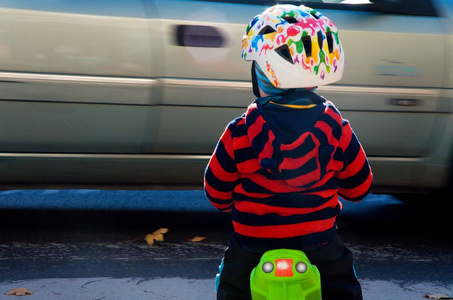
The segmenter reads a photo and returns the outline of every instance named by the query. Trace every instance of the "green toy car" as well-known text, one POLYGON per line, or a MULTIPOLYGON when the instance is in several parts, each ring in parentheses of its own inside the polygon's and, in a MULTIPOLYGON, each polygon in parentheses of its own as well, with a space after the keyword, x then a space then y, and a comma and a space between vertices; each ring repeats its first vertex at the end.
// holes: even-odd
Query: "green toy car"
POLYGON ((260 263, 253 270, 250 277, 250 283, 252 298, 254 300, 321 300, 321 287, 320 274, 316 266, 311 264, 304 252, 296 250, 284 249, 266 251, 261 258, 260 263))

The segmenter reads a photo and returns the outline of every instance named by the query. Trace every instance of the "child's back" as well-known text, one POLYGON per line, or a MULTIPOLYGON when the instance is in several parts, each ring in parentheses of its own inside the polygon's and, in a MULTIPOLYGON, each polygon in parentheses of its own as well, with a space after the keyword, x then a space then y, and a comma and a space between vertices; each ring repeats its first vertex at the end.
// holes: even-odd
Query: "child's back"
POLYGON ((342 207, 337 195, 356 202, 367 195, 372 185, 372 174, 364 152, 348 122, 342 118, 339 112, 332 103, 315 94, 312 87, 333 82, 341 79, 344 61, 344 52, 339 41, 337 28, 331 21, 317 12, 302 6, 283 5, 270 8, 252 20, 243 39, 243 58, 254 61, 252 68, 253 91, 259 98, 250 105, 245 114, 230 123, 221 138, 211 159, 205 174, 205 188, 207 196, 214 206, 222 210, 231 210, 235 233, 225 256, 225 267, 220 277, 218 299, 246 299, 250 298, 247 278, 262 253, 270 249, 281 248, 299 249, 308 252, 309 259, 320 268, 324 300, 335 294, 335 299, 361 299, 360 285, 353 275, 352 260, 350 253, 337 237, 335 220, 342 207), (333 276, 329 275, 335 267, 345 273, 333 276), (341 267, 330 265, 334 262, 346 264, 341 267), (343 280, 344 286, 338 285, 343 280))

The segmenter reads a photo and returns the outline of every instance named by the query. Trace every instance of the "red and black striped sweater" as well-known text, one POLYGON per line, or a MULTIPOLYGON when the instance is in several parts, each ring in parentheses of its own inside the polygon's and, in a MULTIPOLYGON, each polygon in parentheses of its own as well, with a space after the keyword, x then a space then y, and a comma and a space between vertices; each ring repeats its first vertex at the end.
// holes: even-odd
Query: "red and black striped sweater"
POLYGON ((205 193, 213 205, 220 210, 231 210, 235 233, 244 248, 253 251, 264 251, 274 248, 291 248, 302 249, 326 243, 336 235, 335 220, 342 207, 337 195, 351 201, 359 201, 369 193, 372 185, 372 174, 365 153, 348 121, 342 118, 339 112, 332 103, 311 92, 295 92, 289 97, 278 98, 260 98, 251 104, 244 115, 233 120, 227 127, 218 143, 205 172, 205 193), (308 101, 311 105, 299 105, 308 101))

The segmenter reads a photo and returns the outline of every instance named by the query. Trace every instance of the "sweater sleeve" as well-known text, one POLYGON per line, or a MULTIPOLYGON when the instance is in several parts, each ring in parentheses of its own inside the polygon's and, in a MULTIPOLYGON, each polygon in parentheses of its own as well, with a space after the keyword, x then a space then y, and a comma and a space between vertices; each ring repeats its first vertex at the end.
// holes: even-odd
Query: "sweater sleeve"
POLYGON ((230 210, 234 202, 232 197, 233 191, 239 180, 240 176, 235 163, 234 158, 233 141, 232 132, 235 128, 233 121, 226 129, 220 139, 209 162, 205 172, 204 181, 204 187, 205 193, 210 202, 218 209, 227 211, 230 210))
POLYGON ((339 144, 342 149, 344 154, 344 166, 342 170, 337 173, 337 177, 339 185, 338 193, 343 198, 350 201, 359 201, 367 196, 371 190, 373 183, 373 176, 365 152, 347 120, 343 120, 343 134, 339 144))

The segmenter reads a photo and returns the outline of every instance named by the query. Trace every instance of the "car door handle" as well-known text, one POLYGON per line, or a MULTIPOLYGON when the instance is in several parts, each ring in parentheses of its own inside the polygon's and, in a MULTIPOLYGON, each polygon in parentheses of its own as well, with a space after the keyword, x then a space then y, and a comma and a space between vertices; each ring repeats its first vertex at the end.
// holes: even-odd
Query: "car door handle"
POLYGON ((404 99, 398 98, 400 99, 391 99, 390 102, 392 105, 397 106, 406 106, 404 107, 413 106, 417 106, 421 105, 421 100, 417 99, 404 99))
POLYGON ((225 39, 222 35, 216 28, 211 26, 191 25, 179 25, 176 27, 176 31, 177 45, 185 47, 197 47, 218 48, 222 47, 225 43, 225 39))

